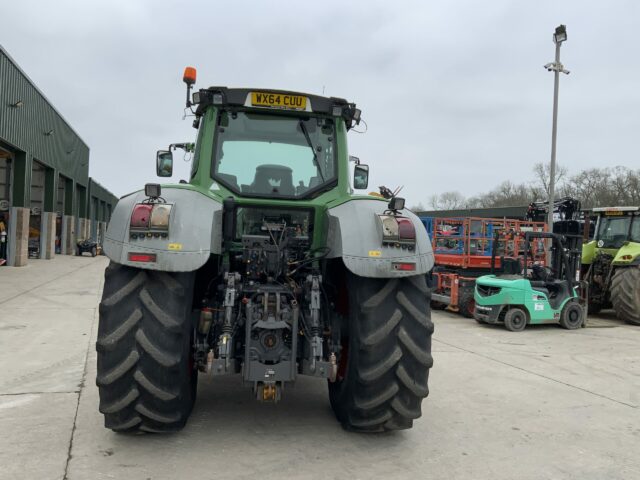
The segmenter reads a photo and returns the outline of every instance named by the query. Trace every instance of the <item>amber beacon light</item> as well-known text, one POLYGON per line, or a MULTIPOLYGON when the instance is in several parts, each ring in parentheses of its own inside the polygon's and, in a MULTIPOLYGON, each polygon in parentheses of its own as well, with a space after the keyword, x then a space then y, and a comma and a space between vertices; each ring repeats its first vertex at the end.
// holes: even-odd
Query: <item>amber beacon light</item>
POLYGON ((183 76, 183 82, 187 84, 187 85, 191 85, 195 84, 196 80, 197 73, 195 68, 193 67, 189 67, 189 66, 185 68, 183 76))

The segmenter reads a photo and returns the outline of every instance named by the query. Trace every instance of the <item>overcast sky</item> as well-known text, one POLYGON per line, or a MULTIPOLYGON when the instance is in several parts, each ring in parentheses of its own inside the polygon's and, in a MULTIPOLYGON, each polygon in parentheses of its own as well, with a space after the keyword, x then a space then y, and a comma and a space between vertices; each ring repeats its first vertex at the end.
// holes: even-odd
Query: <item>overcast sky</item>
MULTIPOLYGON (((562 61, 572 74, 561 78, 557 161, 573 172, 590 167, 623 165, 640 169, 640 1, 412 1, 198 1, 6 1, 0 2, 0 41, 91 148, 90 175, 119 196, 155 180, 155 151, 172 143, 196 138, 190 119, 182 120, 185 91, 181 79, 184 65, 198 67, 198 87, 216 85, 279 88, 343 97, 358 104, 368 125, 367 134, 350 133, 350 153, 371 166, 371 185, 403 186, 408 204, 427 203, 431 194, 455 189, 468 196, 488 190, 503 180, 529 181, 533 164, 550 158, 553 75, 542 67, 554 58, 553 30, 559 23, 567 24, 568 40, 562 47, 562 61)), ((188 178, 188 164, 179 161, 173 179, 188 178)))

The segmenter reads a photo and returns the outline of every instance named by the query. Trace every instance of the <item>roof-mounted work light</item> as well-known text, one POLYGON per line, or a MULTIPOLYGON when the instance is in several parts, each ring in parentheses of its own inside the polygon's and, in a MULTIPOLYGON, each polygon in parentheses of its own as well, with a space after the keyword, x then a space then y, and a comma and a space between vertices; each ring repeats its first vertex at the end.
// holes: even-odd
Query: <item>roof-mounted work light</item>
POLYGON ((145 185, 145 195, 150 198, 155 199, 160 197, 161 195, 161 186, 158 184, 149 183, 145 185))

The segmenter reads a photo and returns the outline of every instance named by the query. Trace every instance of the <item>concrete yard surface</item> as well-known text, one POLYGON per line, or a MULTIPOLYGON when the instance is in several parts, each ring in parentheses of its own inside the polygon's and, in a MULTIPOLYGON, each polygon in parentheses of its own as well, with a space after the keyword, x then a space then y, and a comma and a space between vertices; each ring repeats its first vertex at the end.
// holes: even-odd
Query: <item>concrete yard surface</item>
POLYGON ((344 431, 332 415, 325 382, 301 377, 294 387, 284 391, 282 401, 277 405, 257 403, 238 377, 212 379, 200 376, 198 398, 188 426, 180 433, 168 435, 120 435, 105 429, 98 407, 95 342, 100 297, 107 258, 57 256, 54 260, 31 261, 26 268, 0 267, 0 479, 269 479, 580 479, 640 479, 640 328, 621 323, 609 311, 590 321, 590 328, 570 332, 555 326, 531 327, 517 334, 445 312, 433 312, 436 329, 433 343, 434 365, 430 380, 431 395, 423 402, 423 414, 411 430, 389 434, 363 435, 344 431))

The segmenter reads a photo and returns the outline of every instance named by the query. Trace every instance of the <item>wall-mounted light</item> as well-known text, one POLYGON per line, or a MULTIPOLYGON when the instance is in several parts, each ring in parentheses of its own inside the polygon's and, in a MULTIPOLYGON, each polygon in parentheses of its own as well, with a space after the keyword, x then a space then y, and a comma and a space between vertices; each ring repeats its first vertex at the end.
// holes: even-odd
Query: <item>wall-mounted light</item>
POLYGON ((54 131, 54 129, 52 129, 44 133, 46 136, 50 136, 53 135, 54 131))
POLYGON ((13 103, 9 104, 12 108, 19 108, 23 106, 24 104, 25 103, 21 100, 19 100, 13 103))

